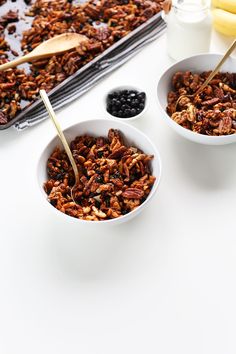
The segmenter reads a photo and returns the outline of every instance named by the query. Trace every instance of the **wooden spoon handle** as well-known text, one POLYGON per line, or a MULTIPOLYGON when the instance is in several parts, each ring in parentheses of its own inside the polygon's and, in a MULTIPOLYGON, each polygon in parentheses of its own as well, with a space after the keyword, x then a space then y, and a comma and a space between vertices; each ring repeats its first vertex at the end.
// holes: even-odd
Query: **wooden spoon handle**
POLYGON ((194 96, 202 92, 204 89, 214 77, 217 74, 221 67, 236 47, 236 41, 235 39, 221 60, 209 76, 203 84, 197 91, 194 95, 194 96))
POLYGON ((172 5, 172 0, 164 0, 164 3, 163 1, 162 6, 163 10, 166 15, 170 12, 172 5))
POLYGON ((71 152, 70 148, 58 122, 55 114, 45 90, 40 90, 39 92, 43 102, 51 119, 53 122, 57 131, 59 137, 67 154, 73 169, 75 176, 76 186, 79 182, 79 174, 78 169, 73 156, 71 152))
POLYGON ((14 60, 0 65, 0 71, 15 67, 16 67, 16 66, 28 61, 29 59, 28 55, 27 55, 17 58, 14 60))

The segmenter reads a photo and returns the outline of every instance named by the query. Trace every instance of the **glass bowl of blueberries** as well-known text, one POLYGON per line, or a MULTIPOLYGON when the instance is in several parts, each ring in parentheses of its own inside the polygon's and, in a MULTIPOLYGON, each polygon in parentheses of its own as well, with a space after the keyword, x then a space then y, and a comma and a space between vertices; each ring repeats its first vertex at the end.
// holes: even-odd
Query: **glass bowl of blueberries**
POLYGON ((145 112, 147 108, 147 98, 146 93, 139 89, 135 87, 131 86, 119 86, 109 91, 105 98, 105 102, 106 110, 110 117, 115 118, 129 120, 134 120, 141 117, 145 112))

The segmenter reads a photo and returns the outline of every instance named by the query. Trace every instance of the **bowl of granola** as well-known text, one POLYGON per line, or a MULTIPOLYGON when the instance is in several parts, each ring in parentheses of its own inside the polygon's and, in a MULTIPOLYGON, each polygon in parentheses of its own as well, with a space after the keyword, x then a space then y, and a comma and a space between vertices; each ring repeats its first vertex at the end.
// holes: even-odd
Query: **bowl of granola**
POLYGON ((80 122, 68 128, 64 131, 79 170, 80 182, 72 201, 70 190, 74 183, 74 174, 66 154, 57 136, 50 141, 43 151, 38 162, 37 172, 39 187, 46 203, 52 212, 68 220, 80 223, 102 224, 106 223, 113 224, 129 220, 144 209, 157 191, 161 175, 161 160, 157 149, 150 139, 135 127, 122 122, 104 119, 94 119, 80 122))
POLYGON ((176 63, 167 69, 162 75, 158 82, 157 91, 158 102, 164 119, 172 129, 185 138, 198 143, 210 145, 221 145, 236 142, 236 59, 230 56, 222 67, 220 71, 209 84, 201 93, 194 96, 195 93, 218 63, 223 56, 219 54, 201 54, 187 58, 176 63), (186 97, 183 95, 193 95, 193 97, 186 97), (177 105, 176 103, 180 96, 182 96, 177 105))

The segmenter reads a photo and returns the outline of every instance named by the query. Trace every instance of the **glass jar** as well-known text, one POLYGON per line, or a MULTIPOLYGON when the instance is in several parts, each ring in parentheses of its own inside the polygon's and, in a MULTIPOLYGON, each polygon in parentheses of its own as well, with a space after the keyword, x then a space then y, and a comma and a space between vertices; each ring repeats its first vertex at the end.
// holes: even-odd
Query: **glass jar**
POLYGON ((167 24, 167 50, 170 57, 176 60, 180 60, 186 57, 209 51, 211 36, 211 30, 212 26, 211 22, 210 5, 208 0, 177 0, 172 6, 170 12, 165 17, 167 24))

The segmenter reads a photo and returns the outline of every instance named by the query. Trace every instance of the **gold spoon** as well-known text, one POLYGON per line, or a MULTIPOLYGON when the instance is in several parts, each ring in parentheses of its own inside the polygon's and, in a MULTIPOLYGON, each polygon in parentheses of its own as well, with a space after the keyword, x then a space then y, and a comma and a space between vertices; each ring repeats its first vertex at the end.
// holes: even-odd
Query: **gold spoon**
POLYGON ((39 92, 43 102, 51 119, 52 120, 57 131, 58 135, 67 154, 73 169, 75 177, 75 183, 73 187, 71 189, 71 196, 73 201, 77 204, 73 196, 73 191, 75 187, 79 184, 80 180, 79 172, 75 161, 71 151, 64 134, 61 128, 57 119, 54 111, 45 90, 40 90, 39 92))
POLYGON ((59 35, 49 39, 43 42, 30 52, 27 54, 14 60, 1 65, 0 66, 0 71, 14 67, 25 62, 30 62, 39 59, 49 57, 56 54, 62 53, 80 45, 82 43, 87 41, 89 39, 85 36, 77 33, 65 33, 60 35, 59 35))
POLYGON ((235 39, 223 57, 205 81, 198 89, 194 94, 188 94, 190 95, 185 94, 181 95, 177 100, 175 108, 175 112, 176 111, 180 100, 184 97, 193 98, 197 95, 199 95, 214 77, 217 74, 221 67, 228 58, 233 51, 236 47, 236 39, 235 39))

